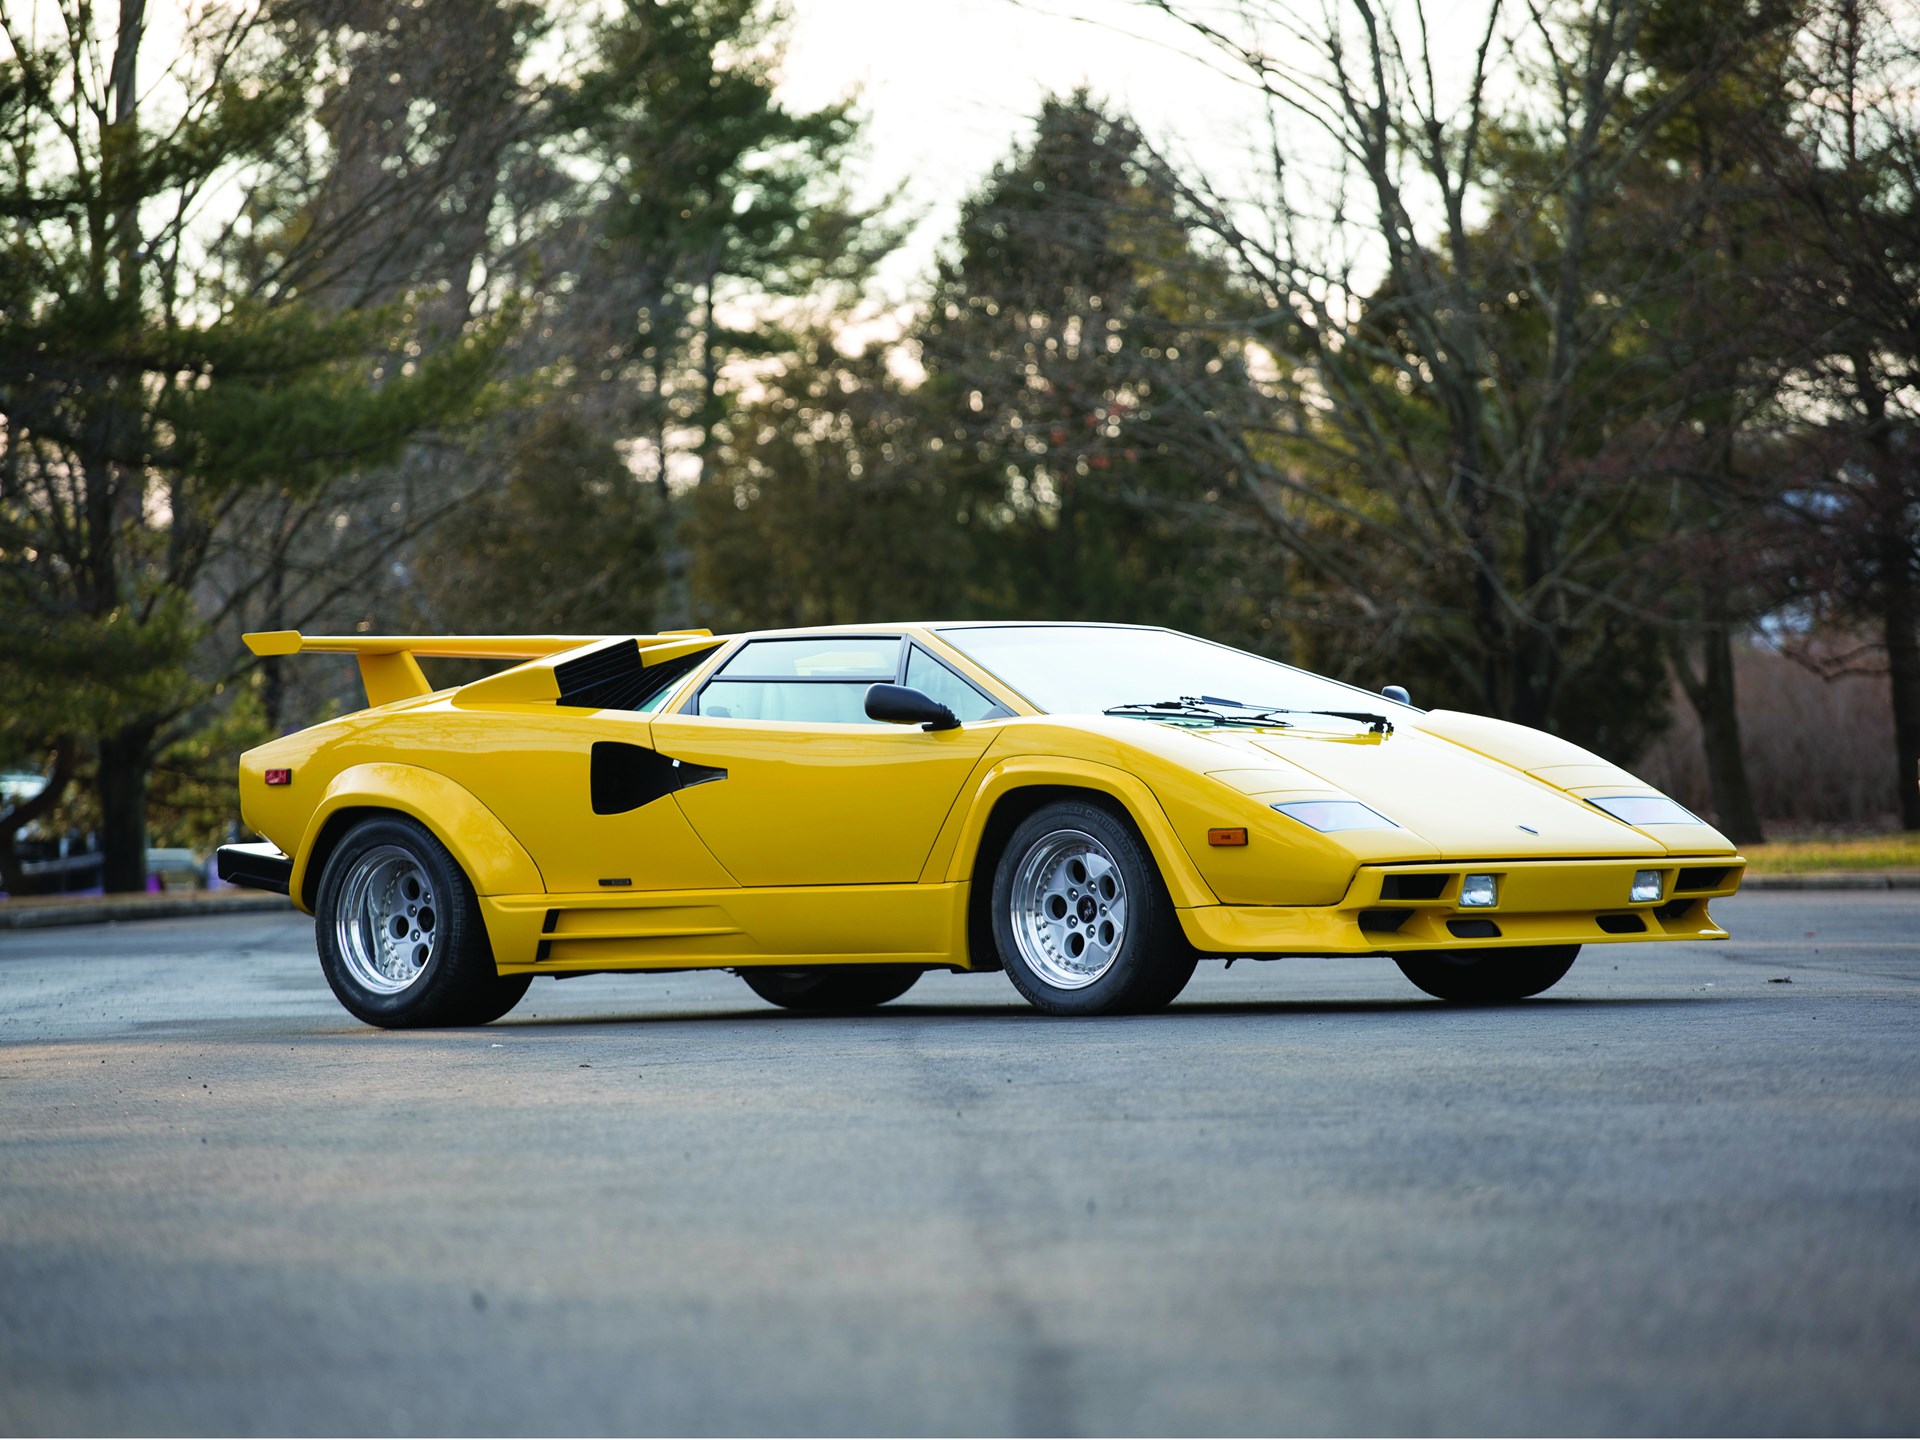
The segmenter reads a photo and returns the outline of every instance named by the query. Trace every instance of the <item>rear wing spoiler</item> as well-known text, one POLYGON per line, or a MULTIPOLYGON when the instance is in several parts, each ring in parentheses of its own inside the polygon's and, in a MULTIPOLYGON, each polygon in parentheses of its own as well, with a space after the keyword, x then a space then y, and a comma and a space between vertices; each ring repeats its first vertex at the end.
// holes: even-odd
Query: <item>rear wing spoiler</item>
POLYGON ((247 633, 241 638, 255 656, 267 657, 309 653, 353 654, 357 660, 370 707, 431 694, 432 690, 415 657, 481 659, 519 661, 539 659, 615 639, 632 639, 642 646, 675 640, 711 637, 709 629, 687 629, 637 636, 580 635, 520 636, 307 636, 294 630, 247 633))

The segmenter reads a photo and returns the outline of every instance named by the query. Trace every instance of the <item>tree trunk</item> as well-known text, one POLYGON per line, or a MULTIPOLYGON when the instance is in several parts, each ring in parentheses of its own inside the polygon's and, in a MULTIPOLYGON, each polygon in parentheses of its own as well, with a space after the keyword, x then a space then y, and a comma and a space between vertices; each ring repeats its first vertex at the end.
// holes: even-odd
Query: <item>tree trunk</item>
POLYGON ((700 369, 702 391, 700 421, 700 436, 696 452, 698 466, 695 477, 696 485, 707 480, 712 466, 718 387, 718 358, 715 339, 717 326, 714 314, 714 295, 718 272, 711 269, 705 278, 700 369))
MULTIPOLYGON (((283 716, 285 705, 284 670, 281 656, 269 656, 262 660, 262 703, 270 733, 277 736, 283 733, 283 716)), ((270 631, 284 629, 284 556, 276 558, 269 573, 264 611, 264 627, 270 631)))
POLYGON ((1910 831, 1920 830, 1920 635, 1916 635, 1916 598, 1906 552, 1898 535, 1888 535, 1886 544, 1885 601, 1883 612, 1883 636, 1888 662, 1894 723, 1897 799, 1902 829, 1910 831))
MULTIPOLYGON (((135 405, 122 391, 130 382, 121 377, 105 387, 99 405, 92 464, 87 465, 93 614, 105 618, 123 604, 116 552, 117 528, 123 521, 137 526, 142 493, 141 475, 131 467, 139 421, 135 405)), ((103 887, 108 893, 146 889, 146 789, 155 724, 135 721, 98 737, 96 787, 102 817, 103 887)), ((119 133, 115 152, 121 166, 136 152, 137 60, 144 29, 145 0, 124 0, 111 72, 113 129, 119 133)), ((114 211, 108 246, 118 284, 117 300, 131 310, 139 305, 141 254, 138 205, 126 205, 114 211)))
POLYGON ((1915 495, 1906 478, 1905 457, 1898 452, 1888 418, 1887 392, 1866 353, 1852 355, 1853 381, 1867 424, 1862 438, 1871 453, 1875 490, 1873 538, 1877 549, 1884 645, 1887 652, 1894 724, 1896 800, 1903 830, 1920 831, 1920 634, 1915 633, 1920 609, 1914 581, 1915 543, 1910 518, 1915 495))
POLYGON ((1764 837, 1744 759, 1737 704, 1731 626, 1720 620, 1700 626, 1704 665, 1700 674, 1693 673, 1683 641, 1676 641, 1670 651, 1674 669, 1701 725, 1701 736, 1715 821, 1726 837, 1741 845, 1764 843, 1764 837))
POLYGON ((147 833, 147 789, 154 725, 138 722, 100 738, 96 782, 102 820, 103 860, 103 888, 110 893, 145 891, 147 887, 146 843, 147 833))

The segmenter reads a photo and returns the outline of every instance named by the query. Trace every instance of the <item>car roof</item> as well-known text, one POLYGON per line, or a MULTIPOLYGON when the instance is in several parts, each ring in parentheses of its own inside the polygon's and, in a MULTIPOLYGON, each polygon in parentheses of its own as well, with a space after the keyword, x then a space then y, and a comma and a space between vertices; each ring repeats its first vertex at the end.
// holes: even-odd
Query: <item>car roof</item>
POLYGON ((998 628, 1041 628, 1082 629, 1095 628, 1149 631, 1167 631, 1171 627, 1121 622, 1083 621, 1008 620, 942 620, 880 621, 845 624, 798 626, 741 631, 714 636, 716 640, 750 639, 840 635, 859 636, 885 632, 930 632, 998 628))

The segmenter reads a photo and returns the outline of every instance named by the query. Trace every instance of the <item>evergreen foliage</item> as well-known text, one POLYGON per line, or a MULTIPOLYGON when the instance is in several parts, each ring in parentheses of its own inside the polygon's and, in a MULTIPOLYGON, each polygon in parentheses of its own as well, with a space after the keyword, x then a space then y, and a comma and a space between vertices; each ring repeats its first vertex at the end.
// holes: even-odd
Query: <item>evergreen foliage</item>
POLYGON ((789 15, 772 0, 620 0, 607 7, 482 0, 460 12, 374 0, 216 1, 197 12, 163 81, 140 1, 0 4, 0 761, 51 773, 47 798, 0 814, 0 884, 17 880, 11 838, 29 823, 101 828, 114 887, 140 884, 144 839, 213 839, 234 748, 358 702, 350 668, 255 666, 236 644, 242 628, 642 631, 936 616, 1117 619, 1172 624, 1436 703, 1542 724, 1629 763, 1663 721, 1670 674, 1700 720, 1716 819, 1743 840, 1760 832, 1741 757, 1733 655, 1756 624, 1801 640, 1810 664, 1890 671, 1895 735, 1888 803, 1920 827, 1920 548, 1916 38, 1910 15, 1879 0, 1611 0, 1478 10, 1469 83, 1448 98, 1425 61, 1433 16, 1341 3, 1285 45, 1281 3, 1157 7, 1271 103, 1274 173, 1263 208, 1168 160, 1126 115, 1084 93, 1054 97, 970 197, 895 340, 855 350, 848 336, 874 266, 901 238, 893 209, 851 199, 863 123, 853 101, 796 108, 778 85, 789 15), (1307 128, 1332 139, 1344 169, 1305 173, 1288 148, 1307 128))
POLYGON ((8 723, 28 752, 76 733, 90 734, 109 889, 144 888, 147 772, 173 727, 207 706, 209 684, 192 664, 199 640, 223 606, 209 570, 245 495, 262 489, 309 496, 336 474, 390 463, 414 436, 467 423, 482 409, 504 326, 480 326, 432 355, 409 361, 415 314, 406 301, 370 308, 323 305, 290 292, 250 297, 198 210, 215 190, 241 188, 277 160, 313 105, 298 26, 260 14, 195 30, 172 108, 148 114, 138 82, 145 7, 126 3, 113 31, 85 0, 59 6, 51 35, 8 15, 3 23, 12 52, 0 81, 0 192, 11 220, 0 312, 0 593, 6 600, 0 668, 24 676, 8 723), (49 680, 49 663, 80 672, 81 684, 49 680), (111 41, 111 65, 99 67, 94 47, 111 41))

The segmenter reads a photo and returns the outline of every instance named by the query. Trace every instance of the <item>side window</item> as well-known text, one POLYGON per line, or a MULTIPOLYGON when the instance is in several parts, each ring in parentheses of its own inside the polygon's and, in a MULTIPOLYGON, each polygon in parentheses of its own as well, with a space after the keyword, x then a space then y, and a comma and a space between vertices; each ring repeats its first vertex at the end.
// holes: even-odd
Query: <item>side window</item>
POLYGON ((919 690, 948 707, 962 723, 981 719, 1001 709, 999 705, 941 662, 916 646, 910 648, 904 683, 909 687, 919 690))
POLYGON ((869 681, 852 684, 763 681, 737 681, 718 678, 707 685, 699 698, 700 715, 722 718, 823 723, 874 723, 865 715, 864 700, 869 681))
POLYGON ((871 683, 895 681, 899 673, 901 637, 826 636, 751 642, 736 652, 701 691, 697 704, 698 714, 719 718, 826 723, 874 724, 864 711, 865 692, 871 683))
POLYGON ((712 654, 711 649, 660 662, 646 669, 645 676, 646 693, 631 707, 639 713, 654 713, 673 694, 680 681, 688 674, 706 661, 712 654))
POLYGON ((746 644, 720 668, 719 675, 726 678, 769 680, 790 678, 808 681, 837 680, 892 681, 896 678, 901 640, 897 637, 846 637, 829 635, 811 638, 756 641, 746 644))

